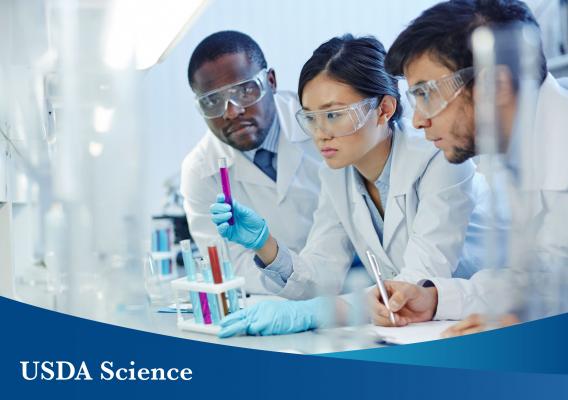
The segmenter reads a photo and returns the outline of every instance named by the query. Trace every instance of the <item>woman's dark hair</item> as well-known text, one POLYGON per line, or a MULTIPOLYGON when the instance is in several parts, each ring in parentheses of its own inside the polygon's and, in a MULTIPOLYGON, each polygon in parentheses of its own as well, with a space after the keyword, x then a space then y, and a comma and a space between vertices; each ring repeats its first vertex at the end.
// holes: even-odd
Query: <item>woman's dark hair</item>
POLYGON ((394 129, 394 123, 399 123, 402 113, 397 81, 394 77, 387 73, 384 67, 384 61, 386 53, 383 45, 375 38, 371 36, 356 38, 349 33, 341 37, 336 37, 322 44, 315 50, 310 58, 304 65, 300 74, 298 89, 298 95, 301 103, 303 91, 307 83, 324 71, 332 78, 350 86, 365 97, 376 97, 380 99, 385 95, 391 96, 397 100, 397 106, 395 112, 389 121, 389 128, 394 129))

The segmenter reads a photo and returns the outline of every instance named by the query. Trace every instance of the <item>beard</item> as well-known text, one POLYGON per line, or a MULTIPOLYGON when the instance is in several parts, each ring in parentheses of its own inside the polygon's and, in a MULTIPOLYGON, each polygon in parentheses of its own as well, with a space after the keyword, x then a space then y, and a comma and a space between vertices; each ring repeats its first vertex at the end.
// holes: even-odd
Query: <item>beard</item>
POLYGON ((475 134, 475 127, 473 121, 473 117, 468 115, 465 110, 463 106, 460 113, 463 118, 457 118, 451 128, 451 136, 459 144, 452 147, 451 152, 447 157, 449 162, 455 164, 460 164, 473 157, 476 155, 475 134))

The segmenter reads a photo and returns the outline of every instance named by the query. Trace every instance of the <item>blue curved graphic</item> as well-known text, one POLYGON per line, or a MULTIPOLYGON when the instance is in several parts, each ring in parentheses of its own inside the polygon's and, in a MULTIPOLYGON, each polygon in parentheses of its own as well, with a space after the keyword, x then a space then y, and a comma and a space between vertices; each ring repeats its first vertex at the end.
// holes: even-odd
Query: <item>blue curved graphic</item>
MULTIPOLYGON (((396 351, 406 352, 405 347, 385 349, 392 357, 390 362, 357 360, 329 357, 287 354, 217 345, 147 333, 86 320, 38 308, 0 297, 0 310, 2 314, 2 328, 0 358, 0 370, 1 398, 84 399, 163 399, 167 398, 202 399, 328 399, 354 399, 390 397, 394 399, 486 399, 499 398, 528 399, 566 398, 568 394, 568 376, 560 374, 528 373, 474 370, 398 364, 396 351), (128 367, 131 360, 138 366, 170 368, 192 368, 193 378, 190 382, 108 381, 27 381, 23 379, 20 364, 21 360, 63 360, 95 366, 106 360, 112 360, 118 366, 128 367)), ((486 356, 503 343, 498 341, 478 350, 486 356)), ((521 352, 532 343, 528 339, 519 343, 521 352)), ((544 329, 553 329, 554 322, 544 321, 544 329)), ((447 342, 452 346, 459 346, 460 340, 447 342)), ((489 343, 496 333, 492 333, 486 339, 489 343)), ((565 355, 559 354, 554 365, 565 355)), ((440 352, 439 357, 443 360, 446 355, 440 352)), ((559 336, 548 331, 554 339, 559 336)))
POLYGON ((404 364, 500 371, 568 374, 568 313, 557 316, 473 335, 410 345, 326 354, 331 357, 356 360, 375 361, 404 364))

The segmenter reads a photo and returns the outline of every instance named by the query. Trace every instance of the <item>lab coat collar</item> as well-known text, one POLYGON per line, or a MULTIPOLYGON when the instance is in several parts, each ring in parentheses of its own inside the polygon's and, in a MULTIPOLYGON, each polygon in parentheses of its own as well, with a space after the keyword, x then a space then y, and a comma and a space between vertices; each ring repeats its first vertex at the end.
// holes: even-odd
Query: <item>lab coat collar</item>
MULTIPOLYGON (((422 135, 419 131, 398 129, 394 132, 391 156, 390 188, 384 218, 383 244, 382 246, 374 229, 369 211, 365 202, 358 190, 355 167, 349 167, 351 176, 350 195, 354 210, 354 219, 363 229, 369 248, 381 250, 376 255, 392 268, 393 264, 386 253, 397 229, 405 219, 406 194, 410 190, 414 190, 415 184, 426 169, 428 164, 438 151, 432 144, 421 139, 415 140, 422 135), (424 148, 430 150, 425 153, 424 148)), ((408 126, 408 121, 404 121, 405 126, 408 126)))
POLYGON ((390 176, 390 185, 389 192, 394 196, 404 195, 414 187, 414 183, 421 177, 432 159, 439 151, 432 143, 424 140, 424 133, 411 128, 411 121, 405 120, 403 122, 404 129, 397 129, 393 137, 392 154, 392 160, 390 176))
MULTIPOLYGON (((372 223, 370 212, 365 201, 359 191, 356 176, 358 173, 354 167, 348 167, 348 174, 350 174, 350 180, 352 184, 349 187, 350 195, 353 205, 353 220, 358 228, 362 232, 365 239, 365 243, 367 248, 371 249, 378 259, 381 266, 388 265, 391 269, 393 264, 380 242, 378 236, 372 223)), ((368 264, 367 260, 363 258, 362 262, 366 265, 368 264)), ((383 240, 384 242, 385 236, 383 232, 383 240)), ((386 228, 386 219, 384 225, 386 228)))
POLYGON ((405 220, 406 208, 406 197, 409 191, 416 190, 416 183, 424 173, 431 161, 439 151, 431 142, 425 141, 423 132, 411 128, 411 122, 407 120, 402 120, 403 129, 397 129, 395 136, 394 134, 389 198, 392 197, 387 203, 385 211, 385 222, 383 236, 383 247, 388 250, 396 231, 405 220))

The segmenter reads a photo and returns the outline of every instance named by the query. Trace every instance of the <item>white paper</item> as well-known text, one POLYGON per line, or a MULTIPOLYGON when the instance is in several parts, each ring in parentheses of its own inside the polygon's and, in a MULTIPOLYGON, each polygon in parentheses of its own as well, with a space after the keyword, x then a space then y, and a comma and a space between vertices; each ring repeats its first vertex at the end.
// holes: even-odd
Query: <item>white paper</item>
POLYGON ((451 326, 457 323, 457 321, 431 321, 427 322, 410 324, 404 327, 388 327, 374 326, 373 329, 380 339, 388 343, 397 344, 409 344, 440 339, 441 339, 441 333, 451 326))

